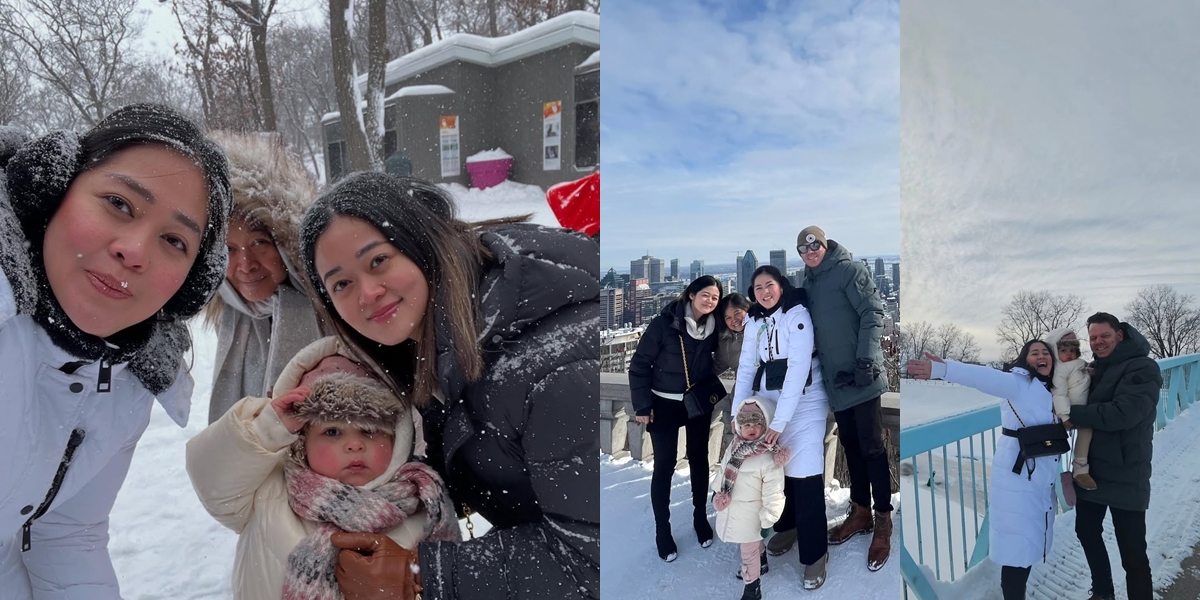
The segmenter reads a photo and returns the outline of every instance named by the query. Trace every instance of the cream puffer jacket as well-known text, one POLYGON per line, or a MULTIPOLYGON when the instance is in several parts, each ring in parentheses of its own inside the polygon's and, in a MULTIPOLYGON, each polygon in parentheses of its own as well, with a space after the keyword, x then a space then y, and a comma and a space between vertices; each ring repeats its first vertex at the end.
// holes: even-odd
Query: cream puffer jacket
MULTIPOLYGON (((233 599, 238 600, 273 600, 281 597, 288 556, 297 544, 317 527, 317 523, 299 518, 290 508, 283 470, 288 446, 298 437, 288 431, 270 405, 271 398, 247 397, 238 402, 223 416, 188 442, 186 452, 187 470, 197 494, 207 511, 221 523, 239 535, 232 579, 233 599)), ((273 390, 273 397, 279 397, 297 387, 302 376, 325 357, 344 352, 336 337, 326 337, 314 342, 299 352, 283 371, 273 390)), ((396 426, 393 456, 386 472, 363 488, 372 489, 391 479, 410 456, 415 435, 410 411, 402 411, 396 426)), ((414 550, 424 533, 426 515, 422 512, 411 517, 387 535, 403 547, 414 550)))
MULTIPOLYGON (((722 541, 733 543, 748 543, 762 540, 761 530, 772 527, 782 514, 785 500, 784 493, 785 472, 782 464, 776 464, 774 452, 765 452, 745 460, 741 466, 735 483, 731 491, 731 503, 726 509, 717 512, 715 532, 722 541)), ((719 493, 726 469, 732 456, 733 442, 725 451, 721 465, 712 479, 712 490, 719 493)), ((770 424, 774 411, 773 401, 759 397, 749 397, 742 403, 757 403, 763 411, 766 422, 770 424)))

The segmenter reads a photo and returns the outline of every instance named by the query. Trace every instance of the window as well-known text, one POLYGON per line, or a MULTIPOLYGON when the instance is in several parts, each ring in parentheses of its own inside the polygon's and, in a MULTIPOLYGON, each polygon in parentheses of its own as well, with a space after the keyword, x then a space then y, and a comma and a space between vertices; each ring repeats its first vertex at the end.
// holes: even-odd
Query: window
POLYGON ((600 117, 599 113, 600 77, 599 69, 576 75, 574 95, 575 103, 575 167, 581 169, 590 169, 598 166, 600 150, 600 117))

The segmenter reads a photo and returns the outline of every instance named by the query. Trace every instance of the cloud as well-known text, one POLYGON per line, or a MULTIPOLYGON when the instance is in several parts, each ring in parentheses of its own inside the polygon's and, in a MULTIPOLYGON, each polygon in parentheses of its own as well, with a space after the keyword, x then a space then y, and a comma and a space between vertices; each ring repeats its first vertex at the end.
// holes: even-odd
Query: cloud
POLYGON ((1200 9, 1178 2, 1097 11, 1079 0, 1048 5, 1028 1, 982 4, 926 0, 906 4, 902 15, 901 220, 904 321, 956 322, 975 334, 987 359, 999 355, 995 332, 1003 307, 1019 289, 1083 295, 1091 311, 1102 310, 1124 317, 1124 308, 1139 289, 1161 282, 1200 296, 1200 272, 1193 258, 1200 255, 1196 224, 1200 222, 1200 121, 1194 117, 1194 100, 1200 93, 1200 73, 1187 67, 1200 58, 1200 40, 1190 34, 1200 22, 1200 9))
POLYGON ((602 142, 602 265, 622 266, 648 249, 681 258, 726 262, 748 247, 763 255, 771 248, 794 248, 797 231, 815 222, 858 254, 895 254, 898 250, 899 19, 897 2, 764 3, 746 11, 681 1, 662 3, 623 2, 605 7, 602 142))

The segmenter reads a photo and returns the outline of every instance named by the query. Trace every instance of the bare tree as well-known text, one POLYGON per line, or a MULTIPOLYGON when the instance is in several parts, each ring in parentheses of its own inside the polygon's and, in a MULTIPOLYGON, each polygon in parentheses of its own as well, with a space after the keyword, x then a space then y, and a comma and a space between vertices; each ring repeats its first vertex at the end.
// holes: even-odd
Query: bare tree
POLYGON ((135 17, 136 0, 21 0, 0 5, 0 33, 29 49, 32 56, 30 71, 66 99, 87 125, 94 125, 115 107, 114 98, 125 85, 133 69, 130 44, 141 28, 142 22, 135 17))
POLYGON ((1002 360, 1006 362, 1015 359, 1024 343, 1057 329, 1065 327, 1075 327, 1086 309, 1083 299, 1076 295, 1054 295, 1047 291, 1032 292, 1023 290, 1016 293, 1011 301, 1002 311, 1004 317, 997 329, 997 340, 1002 346, 1002 360))
POLYGON ((348 160, 348 171, 361 171, 370 169, 373 162, 366 136, 360 104, 362 97, 357 84, 357 70, 355 66, 352 39, 353 14, 350 8, 350 0, 330 0, 330 32, 332 64, 335 92, 346 142, 346 156, 348 160))
POLYGON ((267 131, 276 131, 277 125, 275 104, 270 65, 267 52, 268 24, 274 12, 277 0, 217 0, 223 5, 233 11, 237 16, 249 29, 251 45, 253 49, 255 72, 257 73, 258 97, 261 107, 262 127, 267 131))
POLYGON ((273 69, 278 83, 277 94, 277 106, 280 111, 280 131, 296 153, 310 161, 312 172, 316 174, 322 173, 322 134, 320 120, 325 114, 335 110, 336 102, 333 96, 333 83, 330 51, 322 44, 313 44, 312 40, 329 39, 328 29, 324 26, 290 24, 285 22, 272 29, 273 69))
POLYGON ((1128 322, 1138 329, 1151 342, 1151 352, 1157 359, 1193 353, 1200 351, 1200 308, 1196 304, 1196 298, 1191 295, 1180 294, 1173 287, 1159 284, 1140 290, 1135 297, 1125 308, 1128 315, 1128 322))
POLYGON ((371 161, 371 170, 383 171, 383 141, 385 128, 384 115, 385 72, 388 59, 386 45, 386 0, 367 0, 369 15, 367 92, 364 116, 364 128, 371 161))
POLYGON ((973 336, 954 324, 948 323, 937 327, 933 334, 934 353, 941 357, 963 362, 978 362, 980 349, 973 336))
POLYGON ((932 351, 935 327, 926 321, 902 323, 898 336, 898 345, 901 365, 907 364, 908 359, 923 358, 925 351, 932 351))
POLYGON ((13 39, 7 36, 0 36, 0 125, 9 125, 15 123, 26 111, 27 105, 33 92, 29 84, 28 61, 28 50, 25 46, 15 43, 13 39))

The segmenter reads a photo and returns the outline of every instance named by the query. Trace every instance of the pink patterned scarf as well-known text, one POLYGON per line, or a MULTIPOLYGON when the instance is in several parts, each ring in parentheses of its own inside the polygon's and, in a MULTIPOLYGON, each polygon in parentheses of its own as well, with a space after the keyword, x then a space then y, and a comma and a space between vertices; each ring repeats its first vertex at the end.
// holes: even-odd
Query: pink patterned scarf
POLYGON ((730 458, 724 469, 721 484, 718 491, 713 498, 713 504, 717 511, 724 511, 731 503, 731 491, 737 479, 738 473, 745 459, 768 452, 773 453, 773 460, 776 465, 785 465, 790 458, 790 448, 776 444, 768 446, 763 438, 751 441, 736 436, 731 445, 730 458))
POLYGON ((362 533, 385 533, 399 526, 409 517, 424 508, 427 517, 423 541, 461 541, 461 536, 452 506, 440 476, 424 463, 414 462, 405 463, 390 481, 373 490, 367 490, 320 475, 294 461, 287 461, 285 473, 291 509, 302 519, 319 522, 318 529, 298 543, 289 556, 282 596, 284 600, 341 600, 342 596, 335 577, 338 549, 331 544, 331 534, 340 531, 362 533))

